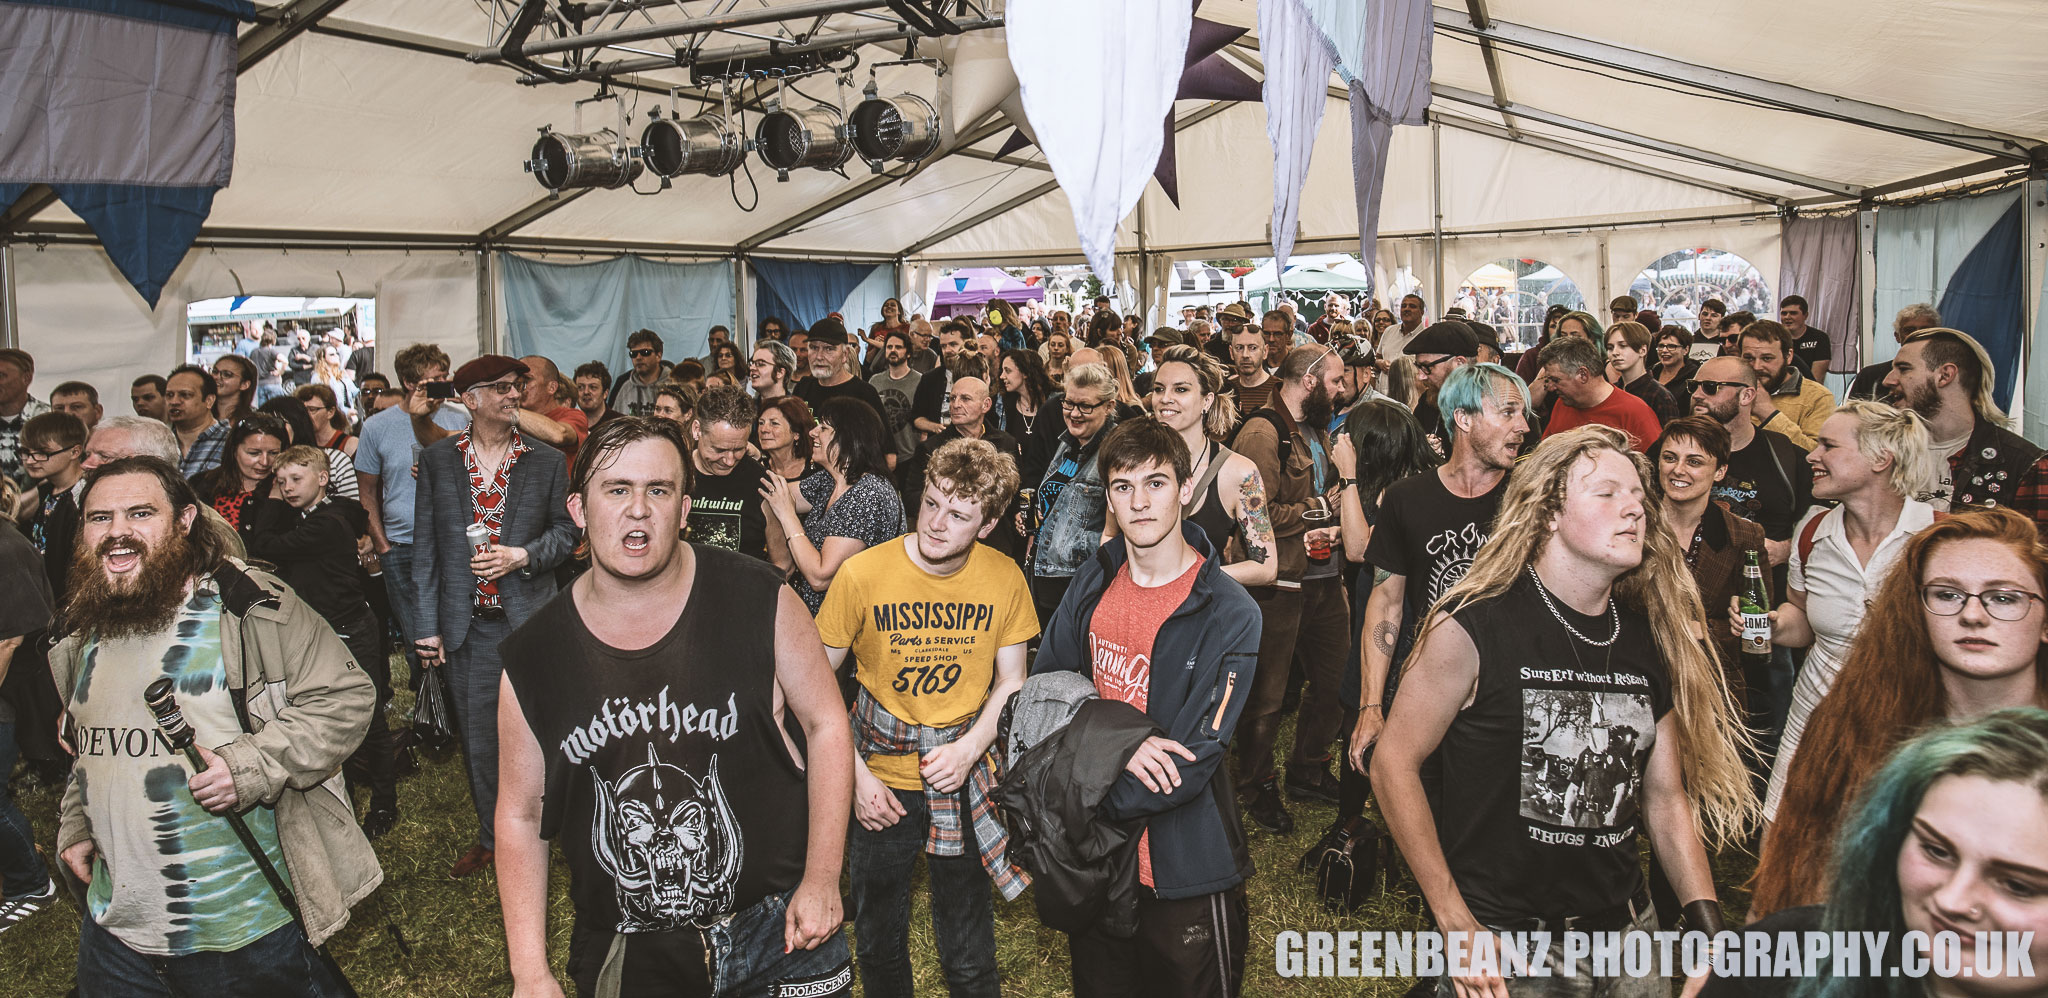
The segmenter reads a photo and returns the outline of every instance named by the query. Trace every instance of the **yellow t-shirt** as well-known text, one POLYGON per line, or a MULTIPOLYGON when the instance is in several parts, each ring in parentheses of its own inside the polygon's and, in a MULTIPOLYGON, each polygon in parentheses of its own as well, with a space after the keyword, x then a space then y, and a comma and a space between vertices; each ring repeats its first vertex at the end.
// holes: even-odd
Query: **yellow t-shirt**
MULTIPOLYGON (((908 723, 931 727, 951 727, 979 713, 992 687, 997 649, 1029 640, 1039 632, 1035 609, 1022 573, 1012 560, 977 542, 963 567, 949 577, 934 576, 916 566, 905 547, 915 539, 900 537, 861 551, 842 564, 815 619, 825 645, 850 649, 857 660, 856 680, 892 715, 908 723)), ((917 754, 877 755, 868 760, 870 771, 887 786, 905 790, 924 789, 917 754)))

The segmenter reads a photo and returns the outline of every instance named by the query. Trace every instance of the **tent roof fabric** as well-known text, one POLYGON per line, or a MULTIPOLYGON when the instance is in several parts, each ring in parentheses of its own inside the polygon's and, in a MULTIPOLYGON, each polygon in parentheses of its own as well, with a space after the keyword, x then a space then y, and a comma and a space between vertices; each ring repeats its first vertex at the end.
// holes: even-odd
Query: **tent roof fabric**
MULTIPOLYGON (((1437 6, 1431 118, 1441 124, 1443 225, 1449 233, 1631 219, 1756 214, 1817 197, 1845 207, 1861 193, 1901 193, 2013 166, 1995 157, 2001 135, 2036 144, 2048 136, 2048 24, 2029 0, 1808 0, 1729 0, 1689 20, 1628 0, 1491 0, 1489 28, 1474 29, 1465 4, 1437 6), (1784 108, 1793 88, 1888 111, 1874 126, 1784 108), (1498 79, 1489 74, 1480 36, 1493 50, 1498 79), (1602 59, 1572 47, 1605 46, 1602 59)), ((573 192, 553 201, 520 167, 539 125, 569 128, 593 85, 520 86, 516 69, 461 58, 488 38, 487 6, 463 0, 348 0, 240 76, 234 182, 218 196, 206 232, 331 240, 356 235, 523 246, 659 246, 682 252, 946 260, 1071 257, 1078 247, 1068 206, 1035 147, 997 157, 1013 130, 997 115, 949 124, 975 140, 925 162, 906 179, 877 178, 855 160, 845 175, 801 169, 780 183, 750 155, 750 171, 727 178, 688 176, 647 197, 624 190, 573 192)), ((1261 104, 1181 101, 1176 116, 1191 121, 1176 136, 1181 210, 1153 190, 1119 230, 1119 248, 1179 253, 1233 249, 1246 256, 1267 242, 1271 164, 1261 104)), ((1301 242, 1355 239, 1348 120, 1336 77, 1302 199, 1301 242)), ((1382 234, 1430 231, 1433 145, 1429 128, 1397 128, 1388 170, 1382 234)), ((1257 77, 1256 0, 1204 0, 1197 16, 1254 29, 1225 52, 1257 77)), ((668 97, 647 91, 687 80, 679 70, 647 75, 625 97, 637 120, 668 97)), ((880 70, 881 87, 931 92, 929 69, 898 65, 880 70)), ((43 209, 22 229, 61 231, 78 220, 59 205, 43 209)), ((616 123, 607 105, 583 107, 584 129, 616 123)), ((900 58, 900 51, 870 45, 860 53, 868 64, 900 58)), ((863 25, 858 15, 835 15, 829 28, 863 25)), ((710 0, 681 0, 691 14, 708 10, 710 0)))

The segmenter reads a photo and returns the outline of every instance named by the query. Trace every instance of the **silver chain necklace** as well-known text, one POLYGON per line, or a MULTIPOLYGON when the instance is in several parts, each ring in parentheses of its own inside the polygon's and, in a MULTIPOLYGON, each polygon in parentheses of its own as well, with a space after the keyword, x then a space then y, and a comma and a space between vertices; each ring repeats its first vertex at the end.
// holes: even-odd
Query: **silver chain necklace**
POLYGON ((1618 609, 1611 596, 1608 601, 1610 618, 1612 622, 1612 632, 1607 640, 1597 641, 1589 638, 1577 630, 1565 617, 1553 601, 1532 564, 1528 572, 1542 600, 1553 616, 1572 636, 1589 645, 1596 647, 1607 647, 1612 645, 1619 635, 1618 609))

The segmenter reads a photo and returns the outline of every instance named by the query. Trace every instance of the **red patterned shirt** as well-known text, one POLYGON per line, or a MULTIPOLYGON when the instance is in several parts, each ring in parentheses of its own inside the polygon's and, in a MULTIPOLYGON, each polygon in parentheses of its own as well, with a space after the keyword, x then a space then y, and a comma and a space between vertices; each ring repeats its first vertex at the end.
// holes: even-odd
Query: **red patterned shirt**
MULTIPOLYGON (((465 429, 458 435, 456 447, 463 457, 469 480, 474 522, 488 527, 490 545, 499 545, 504 512, 503 507, 511 472, 519 456, 528 449, 521 435, 514 431, 511 444, 493 476, 487 478, 475 459, 470 430, 465 429)), ((502 606, 497 581, 476 578, 474 606, 478 608, 497 608, 502 606)))

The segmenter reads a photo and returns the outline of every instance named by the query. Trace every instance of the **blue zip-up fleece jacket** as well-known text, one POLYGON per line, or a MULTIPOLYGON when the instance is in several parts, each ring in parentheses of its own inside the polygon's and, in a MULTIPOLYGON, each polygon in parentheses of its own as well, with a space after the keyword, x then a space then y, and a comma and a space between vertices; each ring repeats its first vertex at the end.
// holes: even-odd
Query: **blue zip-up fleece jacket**
MULTIPOLYGON (((1187 600, 1167 619, 1155 638, 1146 713, 1172 738, 1196 754, 1193 762, 1175 757, 1182 784, 1168 793, 1154 793, 1129 772, 1123 773, 1100 807, 1105 820, 1145 819, 1149 830, 1155 893, 1162 899, 1192 898, 1218 892, 1242 882, 1254 871, 1239 819, 1228 761, 1228 745, 1252 687, 1262 622, 1258 606, 1244 588, 1222 571, 1217 555, 1199 528, 1182 523, 1183 536, 1205 557, 1187 600)), ((1088 637, 1092 618, 1108 585, 1128 558, 1125 542, 1119 537, 1102 546, 1079 570, 1045 632, 1032 672, 1060 670, 1092 673, 1088 637)))

